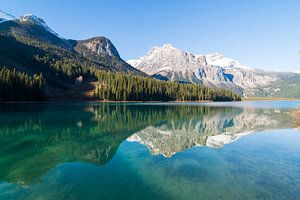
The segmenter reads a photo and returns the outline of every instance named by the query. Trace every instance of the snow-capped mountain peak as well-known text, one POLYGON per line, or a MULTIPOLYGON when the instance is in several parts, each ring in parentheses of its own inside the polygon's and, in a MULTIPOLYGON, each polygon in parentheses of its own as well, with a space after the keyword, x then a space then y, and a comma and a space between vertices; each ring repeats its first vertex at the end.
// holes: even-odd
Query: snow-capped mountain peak
POLYGON ((5 21, 14 20, 16 19, 14 16, 7 13, 1 10, 0 11, 0 23, 5 21))
POLYGON ((150 75, 154 75, 158 72, 164 73, 163 72, 169 73, 167 72, 181 72, 187 69, 194 70, 197 68, 196 62, 201 65, 202 65, 205 60, 200 59, 191 53, 185 52, 174 47, 170 44, 166 44, 161 47, 152 47, 148 53, 144 56, 136 60, 129 60, 128 63, 140 70, 145 72, 150 75))
POLYGON ((228 58, 219 53, 216 53, 204 55, 195 55, 189 52, 186 52, 176 48, 169 44, 167 44, 160 47, 154 47, 145 55, 136 60, 129 60, 128 63, 140 70, 150 75, 157 77, 163 77, 172 81, 176 81, 200 84, 213 87, 218 87, 227 88, 246 96, 251 95, 255 89, 269 85, 271 81, 277 80, 277 76, 271 73, 267 73, 263 71, 248 67, 243 65, 234 59, 228 58))
POLYGON ((212 53, 214 54, 209 54, 205 55, 207 64, 210 65, 224 67, 222 68, 230 67, 241 68, 245 69, 252 70, 252 68, 242 65, 242 64, 235 60, 230 58, 224 57, 224 55, 219 53, 212 53))
POLYGON ((166 50, 171 49, 177 49, 170 44, 165 44, 161 47, 155 46, 150 48, 149 54, 150 53, 154 51, 156 51, 162 49, 166 50))
POLYGON ((19 18, 20 22, 30 22, 38 24, 45 24, 45 21, 42 19, 32 14, 26 14, 24 15, 19 18))
POLYGON ((22 16, 19 19, 19 21, 24 23, 25 22, 33 23, 34 24, 44 27, 45 29, 46 30, 51 33, 59 37, 62 37, 60 36, 55 32, 46 24, 44 20, 32 14, 26 14, 22 16))
MULTIPOLYGON (((55 32, 46 24, 44 20, 32 14, 26 14, 22 16, 21 15, 19 19, 18 18, 19 22, 24 23, 28 22, 31 23, 41 26, 47 31, 57 36, 63 38, 60 36, 55 32)), ((17 20, 17 18, 12 15, 5 12, 1 10, 0 11, 0 23, 3 22, 13 20, 17 20)))

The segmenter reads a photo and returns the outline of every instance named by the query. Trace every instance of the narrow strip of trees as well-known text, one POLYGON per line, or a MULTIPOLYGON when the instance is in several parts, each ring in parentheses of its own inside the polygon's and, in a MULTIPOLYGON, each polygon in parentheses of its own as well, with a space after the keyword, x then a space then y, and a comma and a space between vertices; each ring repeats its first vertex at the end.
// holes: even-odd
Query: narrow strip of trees
POLYGON ((15 69, 12 70, 5 67, 0 69, 0 101, 40 101, 45 100, 44 83, 44 82, 42 74, 34 74, 33 76, 29 76, 29 75, 23 72, 16 71, 15 69))
POLYGON ((99 84, 95 92, 95 96, 100 100, 127 101, 200 101, 204 100, 217 101, 236 101, 241 100, 240 96, 232 92, 226 90, 220 89, 214 89, 193 84, 182 84, 173 82, 165 81, 161 81, 156 79, 137 76, 129 74, 118 73, 114 73, 98 70, 95 74, 99 80, 99 84))
MULTIPOLYGON (((138 76, 131 74, 118 73, 94 69, 90 71, 88 76, 98 78, 98 84, 95 93, 95 98, 99 100, 124 101, 207 101, 237 101, 241 100, 240 96, 230 91, 210 88, 194 84, 183 84, 167 81, 163 81, 152 78, 138 76)), ((42 73, 31 76, 23 72, 16 71, 16 69, 10 69, 5 67, 0 69, 0 101, 41 101, 45 100, 44 80, 42 73)))

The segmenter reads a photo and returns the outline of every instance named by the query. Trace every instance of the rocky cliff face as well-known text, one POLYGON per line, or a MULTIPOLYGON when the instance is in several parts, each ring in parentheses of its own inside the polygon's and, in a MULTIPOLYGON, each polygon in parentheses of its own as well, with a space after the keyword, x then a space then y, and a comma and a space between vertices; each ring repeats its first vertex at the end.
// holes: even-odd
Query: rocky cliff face
POLYGON ((120 58, 120 56, 117 50, 110 40, 104 37, 96 37, 94 38, 90 38, 92 39, 78 41, 77 48, 78 49, 83 49, 80 51, 84 54, 87 54, 88 52, 92 52, 99 55, 105 54, 109 56, 112 56, 120 58))
POLYGON ((139 75, 145 76, 145 74, 124 61, 120 56, 116 48, 110 40, 104 37, 96 37, 85 40, 73 41, 76 43, 75 44, 74 48, 76 52, 93 61, 109 68, 111 68, 111 71, 116 71, 127 72, 139 75))
MULTIPOLYGON (((150 75, 157 77, 164 77, 173 81, 179 81, 200 84, 213 87, 218 87, 230 89, 245 96, 259 96, 258 93, 262 95, 269 95, 278 92, 278 88, 271 88, 274 82, 277 82, 281 80, 281 73, 268 72, 248 67, 232 59, 224 57, 223 55, 217 53, 205 55, 194 55, 191 53, 182 51, 169 44, 158 47, 154 47, 144 56, 136 60, 129 60, 128 63, 140 70, 150 75)), ((300 80, 299 76, 296 80, 300 80)))

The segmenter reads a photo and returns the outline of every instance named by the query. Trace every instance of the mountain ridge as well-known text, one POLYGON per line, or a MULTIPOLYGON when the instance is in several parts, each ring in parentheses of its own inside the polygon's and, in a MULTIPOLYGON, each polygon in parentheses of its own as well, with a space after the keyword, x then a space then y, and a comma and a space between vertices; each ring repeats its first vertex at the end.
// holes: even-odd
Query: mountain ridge
MULTIPOLYGON (((26 73, 30 76, 38 75, 42 73, 46 92, 48 100, 90 100, 95 99, 92 91, 96 86, 94 74, 95 70, 101 70, 114 72, 129 73, 142 76, 146 76, 144 73, 134 68, 127 63, 120 57, 118 52, 111 42, 106 37, 96 37, 96 40, 100 38, 104 43, 98 43, 98 49, 102 49, 107 50, 97 52, 92 48, 82 51, 78 46, 84 42, 70 39, 66 39, 62 37, 50 28, 43 19, 31 14, 27 14, 17 18, 8 19, 0 23, 0 69, 8 69, 26 73), (83 80, 82 85, 77 86, 73 85, 78 77, 83 80)), ((92 38, 85 41, 95 40, 92 38)))
MULTIPOLYGON (((289 76, 296 80, 292 84, 300 84, 300 75, 290 72, 271 72, 253 68, 244 65, 234 59, 228 58, 219 53, 203 55, 195 55, 189 52, 186 52, 176 48, 169 44, 166 44, 160 47, 152 47, 147 54, 135 60, 128 60, 127 62, 138 69, 152 76, 165 78, 172 81, 185 82, 204 85, 211 87, 223 88, 232 90, 246 97, 249 96, 280 96, 287 97, 279 92, 285 85, 277 86, 283 82, 285 76, 289 76)), ((288 97, 295 97, 300 97, 300 85, 294 96, 289 94, 288 97)))
POLYGON ((161 101, 209 100, 214 101, 240 101, 240 96, 232 92, 219 89, 215 89, 194 85, 187 85, 157 80, 148 76, 143 72, 133 67, 122 59, 117 50, 109 39, 102 37, 96 37, 85 40, 75 40, 62 38, 47 25, 44 20, 31 14, 27 14, 17 19, 10 20, 0 23, 0 66, 3 71, 0 76, 4 86, 0 88, 0 101, 36 101, 40 100, 32 97, 21 91, 24 86, 30 90, 33 86, 29 83, 38 79, 38 89, 34 90, 37 97, 41 96, 41 99, 59 101, 69 100, 82 101, 90 101, 97 100, 106 101, 110 100, 117 101, 150 101, 154 100, 161 101))
MULTIPOLYGON (((86 40, 80 40, 66 39, 62 37, 54 31, 46 24, 44 20, 32 14, 26 14, 18 18, 11 19, 5 21, 0 24, 0 34, 4 39, 8 37, 22 43, 26 43, 26 41, 20 41, 20 37, 25 40, 30 39, 33 44, 41 43, 38 45, 42 46, 44 42, 62 49, 62 51, 68 51, 72 54, 77 54, 84 57, 84 59, 88 59, 99 67, 104 69, 109 68, 114 71, 115 70, 126 72, 130 72, 142 75, 144 75, 144 73, 137 70, 124 61, 120 56, 117 50, 111 42, 110 40, 102 36, 90 38, 86 40), (82 46, 86 45, 89 42, 93 42, 96 40, 100 40, 103 42, 96 42, 97 48, 93 48, 92 46, 88 46, 83 50, 82 46), (105 61, 104 63, 101 61, 105 61)), ((0 62, 3 66, 6 63, 0 62)))

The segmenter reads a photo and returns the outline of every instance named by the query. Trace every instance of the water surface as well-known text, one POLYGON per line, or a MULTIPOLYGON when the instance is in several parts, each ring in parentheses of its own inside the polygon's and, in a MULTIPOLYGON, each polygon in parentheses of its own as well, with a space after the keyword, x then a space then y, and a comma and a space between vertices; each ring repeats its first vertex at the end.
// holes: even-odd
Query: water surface
POLYGON ((300 101, 261 101, 259 102, 203 103, 115 103, 89 104, 73 103, 63 104, 6 104, 0 106, 0 199, 279 199, 300 199, 300 115, 300 101))

